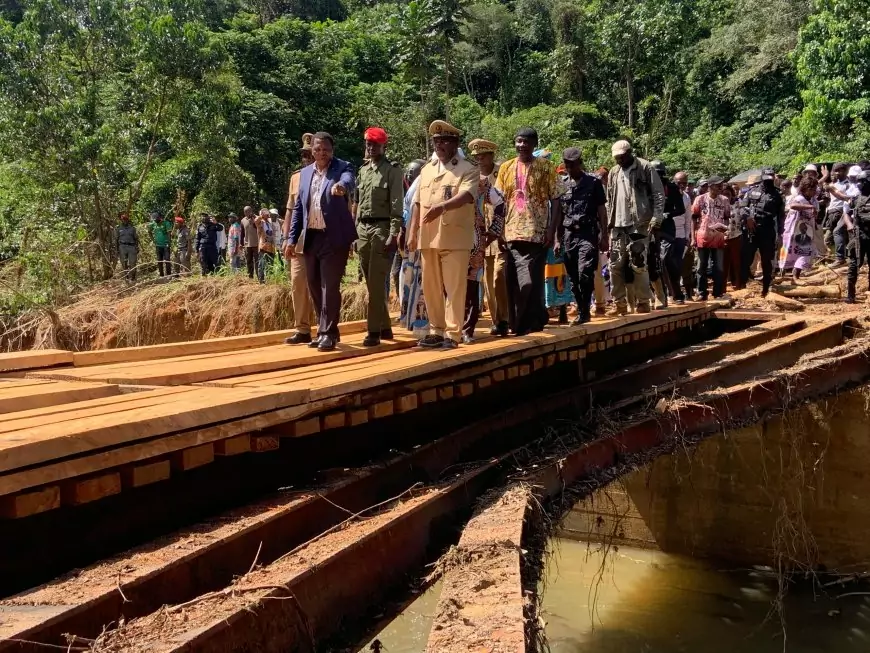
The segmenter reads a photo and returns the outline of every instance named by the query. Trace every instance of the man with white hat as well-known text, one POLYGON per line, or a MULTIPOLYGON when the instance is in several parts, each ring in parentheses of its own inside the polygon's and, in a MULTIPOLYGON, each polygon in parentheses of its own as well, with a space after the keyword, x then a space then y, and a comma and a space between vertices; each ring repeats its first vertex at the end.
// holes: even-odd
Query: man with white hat
POLYGON ((857 166, 848 167, 846 163, 836 163, 832 169, 832 180, 824 185, 824 189, 830 195, 830 202, 828 206, 824 225, 825 231, 825 242, 830 247, 832 243, 836 258, 835 265, 841 266, 846 264, 846 251, 848 239, 848 232, 843 218, 851 213, 850 202, 860 194, 855 181, 862 170, 857 166), (828 232, 832 234, 828 237, 828 232))
POLYGON ((618 316, 628 313, 627 286, 631 286, 637 303, 635 311, 639 313, 649 313, 651 298, 649 275, 646 259, 648 254, 649 232, 663 224, 664 192, 660 177, 648 161, 634 155, 631 144, 622 139, 612 145, 612 154, 616 164, 611 170, 608 179, 607 193, 608 225, 611 231, 610 244, 610 270, 613 296, 618 316))

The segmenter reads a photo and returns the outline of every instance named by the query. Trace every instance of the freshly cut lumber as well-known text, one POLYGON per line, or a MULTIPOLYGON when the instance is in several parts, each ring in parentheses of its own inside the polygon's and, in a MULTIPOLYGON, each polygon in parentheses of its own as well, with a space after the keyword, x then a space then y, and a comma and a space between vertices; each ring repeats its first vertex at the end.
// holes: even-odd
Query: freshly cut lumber
POLYGON ((0 424, 0 471, 7 471, 88 452, 100 448, 123 445, 141 440, 174 433, 298 404, 307 400, 306 393, 273 388, 221 390, 216 388, 177 388, 125 395, 47 409, 53 411, 50 418, 41 409, 7 414, 0 424))
POLYGON ((0 518, 9 519, 19 519, 57 508, 61 506, 61 494, 59 486, 50 486, 32 491, 0 498, 0 518))
POLYGON ((172 468, 178 471, 185 471, 206 465, 212 463, 215 458, 215 444, 210 443, 177 452, 171 457, 172 468))
POLYGON ((126 488, 136 488, 169 479, 171 472, 171 464, 169 460, 163 460, 140 465, 135 465, 122 469, 121 473, 123 486, 126 488))
POLYGON ((58 382, 34 379, 22 379, 11 381, 0 382, 0 414, 96 399, 121 394, 117 384, 107 384, 72 382, 58 382))
POLYGON ((34 369, 73 364, 73 353, 65 350, 47 349, 45 350, 38 350, 4 353, 0 354, 0 372, 34 369))
POLYGON ((150 385, 183 385, 208 382, 242 374, 254 374, 278 370, 284 370, 331 361, 342 361, 375 353, 398 350, 415 346, 418 341, 409 335, 397 335, 396 339, 371 348, 362 347, 363 334, 354 334, 342 340, 334 352, 321 352, 307 347, 278 345, 241 351, 234 354, 224 352, 178 356, 162 359, 58 369, 33 372, 28 376, 35 378, 62 380, 96 381, 107 383, 150 385))
MULTIPOLYGON (((0 474, 0 495, 7 495, 26 489, 59 481, 162 456, 207 442, 214 442, 243 433, 258 431, 294 421, 299 418, 336 408, 342 400, 337 398, 329 400, 285 407, 248 416, 238 419, 188 430, 139 442, 132 442, 127 445, 77 457, 54 461, 47 460, 40 466, 24 470, 0 474)), ((265 441, 268 437, 259 433, 252 437, 252 449, 257 452, 256 443, 258 439, 265 441)))
POLYGON ((779 285, 772 288, 775 292, 789 298, 840 298, 842 295, 842 288, 838 285, 807 286, 795 285, 779 285))
POLYGON ((63 487, 61 495, 62 503, 66 505, 75 506, 98 500, 121 492, 122 486, 120 472, 111 472, 92 477, 70 481, 63 487))
POLYGON ((216 456, 231 456, 249 452, 251 451, 251 438, 250 434, 243 434, 223 440, 220 440, 214 443, 214 451, 216 456))
MULTIPOLYGON (((172 343, 82 352, 74 352, 72 363, 77 367, 160 359, 185 355, 239 351, 265 346, 282 344, 284 339, 295 334, 296 329, 290 329, 243 335, 215 338, 197 341, 172 343)), ((338 326, 343 336, 366 331, 367 326, 365 320, 342 323, 338 326)))

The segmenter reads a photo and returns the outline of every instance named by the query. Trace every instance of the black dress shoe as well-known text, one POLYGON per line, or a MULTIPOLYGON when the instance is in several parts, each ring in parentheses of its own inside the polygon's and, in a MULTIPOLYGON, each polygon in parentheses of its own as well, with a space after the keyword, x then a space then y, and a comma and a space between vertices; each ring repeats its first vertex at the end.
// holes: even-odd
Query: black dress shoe
POLYGON ((362 343, 362 346, 367 347, 374 347, 380 345, 380 333, 368 333, 368 334, 362 343))
POLYGON ((318 336, 312 340, 308 345, 309 347, 314 348, 318 348, 320 343, 320 342, 324 336, 318 336))
POLYGON ((292 336, 285 339, 283 343, 290 345, 304 344, 308 344, 312 342, 312 338, 310 333, 302 333, 298 332, 292 336))
POLYGON ((491 336, 499 336, 500 334, 500 329, 498 325, 493 325, 490 330, 490 332, 489 332, 491 336))
POLYGON ((317 350, 324 352, 333 351, 336 347, 336 339, 328 335, 326 335, 321 338, 317 350))
POLYGON ((575 318, 570 324, 571 327, 579 326, 588 322, 591 321, 591 316, 587 315, 583 315, 575 318))
POLYGON ((496 335, 500 337, 507 337, 509 333, 509 324, 506 322, 501 322, 494 328, 495 332, 493 335, 496 335))
POLYGON ((394 340, 393 332, 391 328, 387 328, 382 330, 379 335, 381 340, 394 340))

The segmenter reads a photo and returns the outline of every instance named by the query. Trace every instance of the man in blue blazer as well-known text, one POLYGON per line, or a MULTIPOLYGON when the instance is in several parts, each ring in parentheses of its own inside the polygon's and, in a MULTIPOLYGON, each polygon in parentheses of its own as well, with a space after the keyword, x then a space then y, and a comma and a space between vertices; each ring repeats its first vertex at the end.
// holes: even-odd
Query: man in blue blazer
POLYGON ((347 162, 333 157, 335 139, 327 132, 317 132, 312 139, 312 152, 315 162, 301 170, 299 191, 293 211, 288 243, 285 246, 285 255, 294 256, 297 243, 301 240, 310 293, 319 318, 318 337, 308 345, 322 351, 332 351, 339 340, 338 324, 341 305, 341 283, 351 246, 357 238, 356 228, 349 206, 349 198, 353 195, 355 176, 352 166, 347 162))

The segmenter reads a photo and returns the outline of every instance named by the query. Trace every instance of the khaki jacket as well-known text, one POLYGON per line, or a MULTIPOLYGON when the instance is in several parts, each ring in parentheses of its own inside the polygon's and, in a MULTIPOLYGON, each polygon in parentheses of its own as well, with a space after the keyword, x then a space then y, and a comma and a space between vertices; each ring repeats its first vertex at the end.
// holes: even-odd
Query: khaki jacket
POLYGON ((445 212, 436 220, 427 224, 423 224, 423 219, 430 207, 434 205, 466 192, 470 193, 476 202, 479 188, 479 169, 464 158, 455 158, 443 166, 445 170, 439 171, 439 161, 430 162, 421 170, 420 181, 414 202, 419 205, 420 233, 417 249, 472 250, 474 246, 475 202, 465 204, 459 208, 445 212))
MULTIPOLYGON (((664 189, 658 173, 654 170, 648 161, 639 157, 635 157, 635 164, 629 169, 629 180, 632 191, 627 202, 629 215, 622 217, 629 225, 646 225, 655 217, 660 223, 663 219, 664 201, 664 189)), ((620 165, 611 168, 608 178, 607 195, 608 227, 612 228, 620 225, 620 216, 617 216, 617 198, 620 170, 620 165)))

